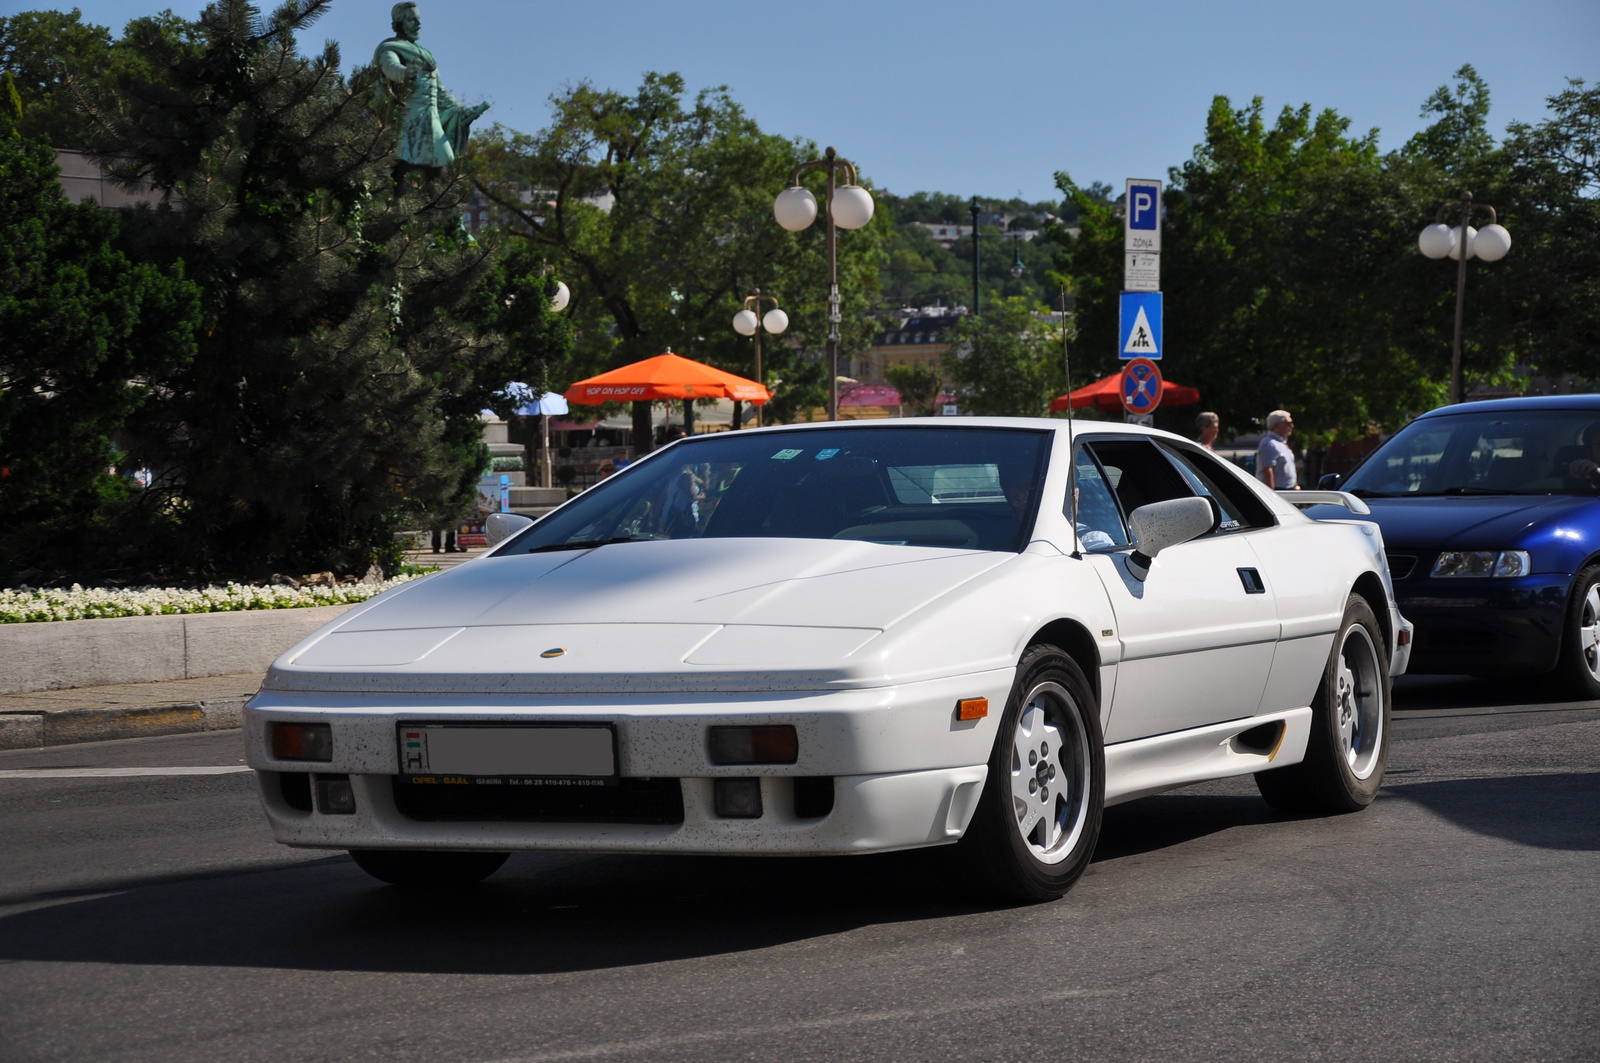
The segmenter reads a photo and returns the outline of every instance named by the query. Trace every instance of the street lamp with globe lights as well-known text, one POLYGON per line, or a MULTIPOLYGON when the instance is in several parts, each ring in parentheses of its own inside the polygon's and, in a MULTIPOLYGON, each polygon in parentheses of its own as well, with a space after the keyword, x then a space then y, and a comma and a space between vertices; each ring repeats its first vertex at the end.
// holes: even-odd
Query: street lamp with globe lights
POLYGON ((830 420, 837 420, 838 347, 842 320, 837 274, 837 229, 857 230, 871 222, 875 204, 869 192, 859 186, 856 168, 852 163, 838 156, 835 149, 829 146, 823 159, 805 162, 795 166, 789 186, 777 196, 774 205, 774 215, 779 224, 788 231, 799 232, 809 227, 818 215, 818 204, 812 193, 800 185, 801 172, 808 169, 826 170, 827 234, 826 247, 829 288, 827 350, 829 391, 828 416, 830 420), (839 169, 844 171, 843 184, 836 182, 839 169))
MULTIPOLYGON (((761 348, 761 336, 763 331, 776 335, 783 333, 789 325, 788 315, 777 305, 777 300, 772 296, 763 294, 757 287, 753 294, 744 298, 743 307, 733 318, 733 328, 741 335, 754 338, 754 379, 765 387, 761 348), (764 315, 758 316, 762 301, 771 302, 772 308, 764 315)), ((736 400, 735 405, 734 428, 742 427, 739 404, 736 400)), ((758 405, 756 409, 756 424, 759 428, 762 423, 762 407, 758 405)))
POLYGON ((1465 192, 1460 202, 1460 221, 1456 227, 1444 225, 1445 213, 1458 205, 1451 202, 1439 206, 1435 223, 1426 227, 1419 236, 1419 249, 1429 259, 1453 258, 1458 261, 1458 279, 1455 315, 1450 394, 1450 404, 1461 403, 1463 396, 1462 363, 1462 342, 1467 259, 1476 257, 1486 262, 1493 262, 1505 257, 1511 246, 1511 237, 1508 231, 1498 223, 1494 208, 1486 204, 1474 204, 1471 192, 1465 192), (1487 210, 1491 224, 1480 230, 1474 229, 1469 223, 1473 209, 1487 210))

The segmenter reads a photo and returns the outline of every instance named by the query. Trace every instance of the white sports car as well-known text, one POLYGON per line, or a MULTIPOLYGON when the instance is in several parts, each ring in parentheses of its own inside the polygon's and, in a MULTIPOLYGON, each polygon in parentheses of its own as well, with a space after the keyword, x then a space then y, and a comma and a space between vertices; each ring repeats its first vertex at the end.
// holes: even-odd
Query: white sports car
MULTIPOLYGON (((1404 670, 1411 628, 1396 611, 1378 527, 1356 520, 1315 521, 1210 453, 1167 433, 1105 423, 966 418, 784 427, 701 436, 664 448, 537 521, 500 517, 498 547, 481 559, 393 590, 344 614, 278 659, 245 714, 248 754, 275 837, 286 845, 346 849, 378 879, 405 884, 477 881, 515 850, 793 854, 854 853, 953 844, 993 894, 1025 900, 1060 896, 1090 861, 1105 806, 1202 780, 1253 773, 1265 798, 1281 809, 1340 812, 1367 806, 1383 778, 1389 735, 1390 677, 1404 670)), ((1304 497, 1364 507, 1331 491, 1304 497)))

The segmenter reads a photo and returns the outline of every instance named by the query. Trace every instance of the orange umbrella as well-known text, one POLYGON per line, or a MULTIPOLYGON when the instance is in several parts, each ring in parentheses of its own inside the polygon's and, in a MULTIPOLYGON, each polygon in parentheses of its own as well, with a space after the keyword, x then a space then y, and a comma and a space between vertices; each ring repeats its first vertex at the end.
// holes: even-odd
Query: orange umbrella
POLYGON ((692 400, 706 398, 726 398, 762 406, 770 397, 769 391, 759 383, 674 354, 669 351, 664 354, 622 367, 576 383, 567 389, 564 397, 570 402, 592 405, 612 401, 692 400))
MULTIPOLYGON (((1079 408, 1093 406, 1101 409, 1112 410, 1122 410, 1121 393, 1121 373, 1116 373, 1084 387, 1072 391, 1070 395, 1070 408, 1079 408)), ((1174 383, 1164 379, 1162 385, 1161 405, 1190 405, 1201 401, 1198 389, 1174 383)), ((1050 404, 1049 411, 1058 412, 1069 408, 1069 395, 1056 397, 1050 404)))

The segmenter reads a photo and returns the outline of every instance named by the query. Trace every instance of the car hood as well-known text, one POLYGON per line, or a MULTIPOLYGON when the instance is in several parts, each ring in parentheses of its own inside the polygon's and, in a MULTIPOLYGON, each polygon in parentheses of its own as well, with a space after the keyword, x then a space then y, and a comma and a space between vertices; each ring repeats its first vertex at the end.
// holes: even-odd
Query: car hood
POLYGON ((1587 539, 1589 527, 1600 523, 1600 502, 1593 498, 1563 495, 1519 496, 1515 495, 1467 496, 1414 498, 1367 498, 1372 520, 1379 524, 1390 552, 1420 549, 1462 548, 1466 549, 1527 548, 1549 539, 1555 532, 1563 532, 1562 538, 1574 539, 1575 535, 1566 533, 1570 525, 1587 539))
POLYGON ((880 633, 969 581, 1017 557, 1009 553, 900 547, 828 540, 729 539, 646 541, 575 551, 489 556, 392 591, 310 637, 278 659, 263 689, 605 693, 682 688, 734 690, 872 685, 871 665, 851 658, 880 633))

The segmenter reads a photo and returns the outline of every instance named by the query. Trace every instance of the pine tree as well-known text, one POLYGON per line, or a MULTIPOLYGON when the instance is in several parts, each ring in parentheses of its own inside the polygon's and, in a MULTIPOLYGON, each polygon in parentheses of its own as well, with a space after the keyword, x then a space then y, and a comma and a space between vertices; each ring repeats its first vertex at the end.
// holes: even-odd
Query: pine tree
MULTIPOLYGON (((468 236, 458 218, 471 189, 459 173, 394 172, 398 108, 368 67, 344 79, 335 43, 312 57, 299 54, 295 38, 327 9, 327 0, 288 0, 266 18, 243 0, 219 0, 191 24, 165 17, 129 23, 110 90, 89 100, 93 150, 119 178, 156 188, 163 204, 129 218, 130 244, 151 262, 183 262, 202 287, 204 318, 194 362, 165 381, 165 431, 142 440, 157 465, 173 473, 162 483, 184 524, 180 566, 197 575, 326 569, 360 573, 375 559, 392 568, 395 530, 421 514, 440 511, 462 496, 484 465, 477 412, 509 404, 498 392, 508 380, 526 378, 541 352, 504 342, 485 293, 501 249, 468 236)), ((565 336, 551 331, 541 338, 560 345, 565 336)))
POLYGON ((71 205, 63 195, 50 146, 16 134, 19 107, 14 98, 0 122, 0 579, 40 579, 71 566, 119 565, 118 542, 107 543, 107 533, 149 523, 160 515, 139 506, 128 482, 106 471, 122 460, 115 439, 153 401, 156 380, 181 368, 193 354, 199 295, 177 266, 167 270, 132 263, 114 246, 118 222, 92 205, 71 205))

